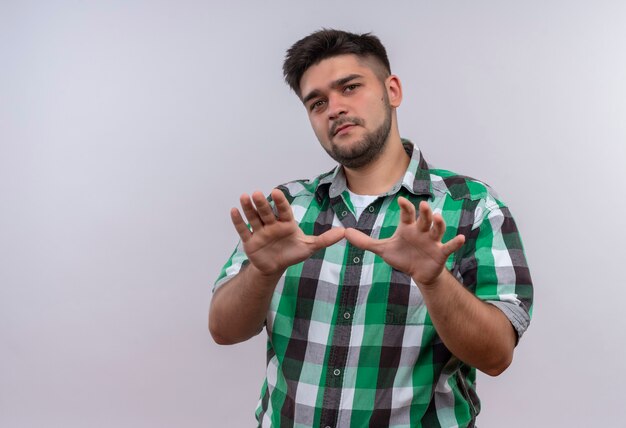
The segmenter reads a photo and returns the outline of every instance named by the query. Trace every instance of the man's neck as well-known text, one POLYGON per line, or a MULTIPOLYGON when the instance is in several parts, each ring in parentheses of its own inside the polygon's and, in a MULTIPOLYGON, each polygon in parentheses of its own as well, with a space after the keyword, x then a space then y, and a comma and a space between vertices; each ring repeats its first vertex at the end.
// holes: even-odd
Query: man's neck
POLYGON ((409 163, 410 159, 405 150, 398 134, 391 137, 380 156, 372 162, 365 166, 357 169, 344 168, 349 190, 357 194, 370 195, 378 195, 387 192, 405 173, 409 163))

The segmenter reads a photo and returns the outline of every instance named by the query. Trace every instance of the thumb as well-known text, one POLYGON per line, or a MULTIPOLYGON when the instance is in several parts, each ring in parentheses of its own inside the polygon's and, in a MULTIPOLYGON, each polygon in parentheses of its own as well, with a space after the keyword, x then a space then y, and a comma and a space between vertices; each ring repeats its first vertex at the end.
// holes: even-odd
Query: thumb
POLYGON ((315 241, 315 250, 328 247, 334 244, 344 238, 345 230, 344 228, 336 227, 329 230, 319 235, 315 241))
POLYGON ((381 244, 379 240, 374 239, 362 232, 358 230, 352 228, 348 228, 345 232, 345 236, 348 241, 353 245, 361 249, 370 251, 377 254, 381 244))
POLYGON ((443 250, 447 257, 462 247, 465 241, 465 236, 460 234, 456 236, 452 239, 444 244, 443 245, 443 250))

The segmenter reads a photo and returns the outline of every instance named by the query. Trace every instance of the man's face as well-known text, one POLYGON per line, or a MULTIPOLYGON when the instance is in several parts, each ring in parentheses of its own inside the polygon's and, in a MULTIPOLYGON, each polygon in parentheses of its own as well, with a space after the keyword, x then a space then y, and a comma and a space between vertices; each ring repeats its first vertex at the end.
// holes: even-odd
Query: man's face
POLYGON ((326 59, 308 69, 303 75, 300 82, 301 96, 315 134, 323 147, 333 159, 348 168, 359 168, 373 161, 382 153, 388 138, 392 123, 392 110, 385 85, 372 69, 377 66, 372 59, 360 59, 354 55, 342 55, 326 59))

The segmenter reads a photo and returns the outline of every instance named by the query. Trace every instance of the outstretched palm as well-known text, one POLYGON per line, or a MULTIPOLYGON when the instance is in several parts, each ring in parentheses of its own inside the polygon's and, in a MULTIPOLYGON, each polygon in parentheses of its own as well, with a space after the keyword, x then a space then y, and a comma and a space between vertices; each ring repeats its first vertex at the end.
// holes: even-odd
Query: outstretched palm
POLYGON ((245 194, 240 197, 241 207, 252 229, 248 228, 237 208, 231 209, 231 219, 242 241, 244 250, 251 264, 264 274, 269 275, 281 273, 288 267, 306 259, 319 249, 332 245, 344 237, 344 228, 334 228, 318 236, 309 236, 304 234, 295 221, 290 205, 281 191, 274 189, 271 194, 276 207, 278 216, 274 214, 270 205, 261 192, 254 192, 251 197, 245 194))
POLYGON ((441 215, 434 215, 426 202, 421 202, 419 206, 420 215, 416 218, 415 207, 406 199, 400 196, 398 203, 401 209, 401 221, 392 237, 385 239, 376 240, 355 229, 347 229, 345 235, 350 243, 360 248, 371 251, 379 256, 392 267, 409 275, 419 284, 427 286, 434 282, 442 272, 448 257, 462 246, 464 242, 464 235, 458 235, 446 243, 441 242, 445 229, 445 223, 441 215))

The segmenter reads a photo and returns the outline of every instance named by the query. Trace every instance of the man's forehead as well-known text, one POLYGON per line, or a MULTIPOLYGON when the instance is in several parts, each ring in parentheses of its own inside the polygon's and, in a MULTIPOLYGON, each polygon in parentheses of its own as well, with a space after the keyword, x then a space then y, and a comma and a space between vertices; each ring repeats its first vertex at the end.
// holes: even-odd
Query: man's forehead
POLYGON ((375 59, 360 57, 353 54, 345 54, 324 59, 308 68, 303 74, 300 83, 300 91, 302 95, 314 90, 321 90, 326 89, 336 80, 349 75, 360 75, 365 76, 376 75, 372 68, 376 66, 375 59))

